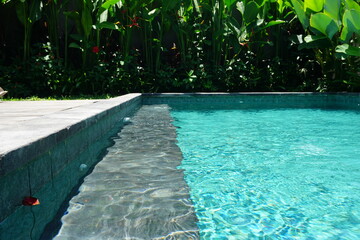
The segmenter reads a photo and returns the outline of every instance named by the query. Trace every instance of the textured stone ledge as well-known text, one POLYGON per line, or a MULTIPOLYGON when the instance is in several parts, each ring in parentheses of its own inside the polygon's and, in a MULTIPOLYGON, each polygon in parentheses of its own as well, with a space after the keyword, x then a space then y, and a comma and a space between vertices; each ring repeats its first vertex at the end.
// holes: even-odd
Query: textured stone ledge
POLYGON ((27 121, 15 128, 6 130, 2 129, 0 135, 2 144, 0 146, 0 222, 12 213, 17 207, 21 205, 22 198, 31 194, 36 194, 46 183, 50 182, 65 165, 70 164, 72 160, 107 132, 112 129, 114 125, 136 109, 141 105, 141 94, 130 94, 107 100, 103 100, 93 103, 49 114, 42 117, 27 121))

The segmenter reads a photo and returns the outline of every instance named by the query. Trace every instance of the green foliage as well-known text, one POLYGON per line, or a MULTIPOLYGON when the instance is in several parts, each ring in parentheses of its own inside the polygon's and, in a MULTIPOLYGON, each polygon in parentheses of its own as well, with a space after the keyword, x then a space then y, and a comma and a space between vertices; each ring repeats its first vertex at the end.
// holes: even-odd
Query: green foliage
POLYGON ((336 48, 336 52, 341 53, 343 53, 350 56, 355 56, 360 57, 360 48, 351 46, 348 45, 350 44, 341 44, 343 45, 338 45, 336 48))
POLYGON ((306 15, 306 12, 304 8, 304 3, 300 0, 291 0, 294 9, 296 13, 298 18, 302 25, 304 29, 307 29, 309 27, 310 23, 309 24, 309 19, 306 15))
POLYGON ((348 84, 347 78, 351 76, 344 74, 346 68, 351 68, 349 64, 350 58, 359 57, 358 53, 360 50, 359 44, 360 30, 360 7, 358 3, 352 0, 324 0, 322 1, 308 0, 303 1, 299 0, 291 0, 294 10, 304 29, 308 35, 304 38, 304 42, 300 43, 299 49, 310 48, 314 49, 317 60, 322 68, 323 76, 324 74, 326 84, 321 85, 322 90, 334 90, 339 88, 339 83, 343 83, 348 84))
POLYGON ((325 0, 324 5, 324 13, 328 16, 333 20, 334 20, 336 24, 340 25, 341 23, 340 16, 341 4, 341 0, 325 0))
POLYGON ((332 40, 335 46, 337 45, 339 40, 349 43, 353 34, 360 34, 360 8, 358 4, 352 0, 328 0, 322 1, 308 0, 303 2, 300 0, 291 0, 293 6, 298 18, 302 24, 305 30, 311 30, 313 34, 317 35, 321 34, 332 40), (333 39, 335 34, 337 35, 335 39, 333 39))
POLYGON ((323 10, 324 4, 324 0, 304 0, 304 7, 305 11, 309 11, 308 10, 315 12, 319 12, 323 10))
MULTIPOLYGON (((19 16, 18 28, 14 23, 14 28, 23 39, 23 45, 0 50, 4 54, 0 68, 0 85, 9 89, 9 96, 95 94, 118 94, 136 91, 274 91, 355 90, 359 88, 356 64, 359 57, 360 8, 358 2, 353 0, 183 0, 176 1, 162 0, 84 0, 68 1, 14 0, 1 0, 0 8, 5 6, 19 16)), ((10 45, 10 37, 5 40, 0 39, 2 46, 10 45)), ((7 22, 6 16, 2 15, 1 22, 7 22)), ((9 31, 0 36, 8 35, 9 31)))
POLYGON ((329 16, 327 14, 323 13, 315 13, 310 19, 310 26, 316 29, 326 36, 330 39, 332 39, 335 34, 339 31, 339 28, 335 21, 329 16))
POLYGON ((349 42, 353 34, 357 34, 359 37, 360 33, 360 10, 348 9, 344 11, 343 18, 343 29, 340 37, 341 41, 345 42, 349 42))
POLYGON ((41 13, 43 6, 41 0, 33 0, 29 1, 21 0, 16 0, 16 12, 19 20, 22 24, 24 26, 24 30, 23 59, 25 62, 30 56, 30 46, 32 31, 33 24, 41 18, 41 13))

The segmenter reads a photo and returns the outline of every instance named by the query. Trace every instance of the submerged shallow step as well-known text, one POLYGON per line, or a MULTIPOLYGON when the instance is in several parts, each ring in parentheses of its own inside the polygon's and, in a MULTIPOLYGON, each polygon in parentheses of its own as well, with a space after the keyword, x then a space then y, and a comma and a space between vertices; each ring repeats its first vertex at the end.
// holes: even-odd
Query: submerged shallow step
POLYGON ((104 158, 97 164, 92 173, 85 178, 78 195, 74 196, 71 201, 67 213, 62 219, 63 224, 55 240, 69 239, 198 239, 197 219, 189 195, 189 189, 184 180, 183 171, 176 168, 181 164, 182 154, 176 143, 176 129, 171 123, 172 119, 167 105, 152 105, 141 107, 131 120, 130 124, 126 125, 114 140, 114 145, 108 149, 104 158))

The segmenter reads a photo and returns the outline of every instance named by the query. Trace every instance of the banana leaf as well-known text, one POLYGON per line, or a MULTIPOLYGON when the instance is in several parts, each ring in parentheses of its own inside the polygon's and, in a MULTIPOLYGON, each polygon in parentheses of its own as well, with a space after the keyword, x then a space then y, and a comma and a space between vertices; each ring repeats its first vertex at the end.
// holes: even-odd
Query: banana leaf
POLYGON ((348 44, 341 44, 343 45, 338 45, 335 50, 336 52, 341 53, 345 53, 346 55, 360 57, 360 47, 357 47, 351 46, 348 44))
POLYGON ((332 39, 334 35, 338 32, 339 32, 339 27, 336 23, 331 17, 324 13, 315 13, 317 14, 313 14, 310 19, 310 26, 314 28, 319 31, 325 35, 330 39, 332 39))

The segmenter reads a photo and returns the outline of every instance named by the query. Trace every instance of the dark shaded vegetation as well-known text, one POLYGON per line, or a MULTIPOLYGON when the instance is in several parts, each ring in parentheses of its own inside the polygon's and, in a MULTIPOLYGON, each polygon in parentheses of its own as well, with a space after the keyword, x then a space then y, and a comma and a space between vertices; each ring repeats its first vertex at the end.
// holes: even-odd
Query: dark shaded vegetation
POLYGON ((2 0, 0 7, 0 86, 9 91, 8 97, 102 95, 117 95, 132 92, 183 92, 206 91, 360 91, 360 8, 357 0, 328 0, 324 1, 306 0, 182 0, 175 1, 163 0, 45 0, 2 0))

